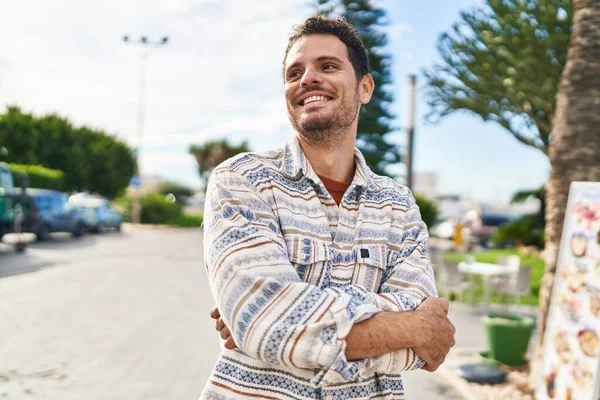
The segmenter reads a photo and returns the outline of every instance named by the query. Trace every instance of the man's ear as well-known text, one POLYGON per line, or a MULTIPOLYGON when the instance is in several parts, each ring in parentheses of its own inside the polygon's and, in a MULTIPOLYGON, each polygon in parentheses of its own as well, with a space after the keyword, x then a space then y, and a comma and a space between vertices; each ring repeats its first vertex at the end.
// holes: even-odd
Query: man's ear
POLYGON ((369 74, 364 75, 359 83, 359 95, 361 104, 367 104, 370 100, 374 91, 375 85, 373 77, 369 74))

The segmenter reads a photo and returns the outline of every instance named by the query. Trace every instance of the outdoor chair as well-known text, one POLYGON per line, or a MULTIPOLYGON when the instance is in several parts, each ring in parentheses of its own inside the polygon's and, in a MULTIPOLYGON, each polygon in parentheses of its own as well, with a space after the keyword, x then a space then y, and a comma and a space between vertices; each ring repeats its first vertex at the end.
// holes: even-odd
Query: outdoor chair
POLYGON ((496 260, 496 264, 505 266, 509 267, 510 272, 504 275, 493 277, 490 281, 490 288, 498 287, 502 287, 504 285, 509 285, 511 280, 516 280, 519 272, 521 261, 520 256, 516 255, 511 255, 507 256, 501 257, 496 260))
POLYGON ((502 265, 508 266, 511 270, 511 274, 517 275, 520 265, 521 261, 520 256, 516 255, 508 255, 510 256, 505 256, 500 258, 497 260, 497 264, 502 265))
POLYGON ((511 296, 517 306, 521 304, 521 296, 529 296, 531 293, 530 283, 531 275, 531 265, 521 265, 516 274, 495 283, 493 283, 491 288, 494 292, 503 296, 503 300, 506 296, 511 296))
POLYGON ((464 293, 471 288, 472 284, 464 279, 464 275, 458 270, 458 264, 448 262, 447 264, 443 259, 442 254, 436 254, 433 258, 434 271, 436 278, 436 283, 439 291, 444 293, 449 299, 452 292, 456 293, 460 301, 464 302, 464 293))

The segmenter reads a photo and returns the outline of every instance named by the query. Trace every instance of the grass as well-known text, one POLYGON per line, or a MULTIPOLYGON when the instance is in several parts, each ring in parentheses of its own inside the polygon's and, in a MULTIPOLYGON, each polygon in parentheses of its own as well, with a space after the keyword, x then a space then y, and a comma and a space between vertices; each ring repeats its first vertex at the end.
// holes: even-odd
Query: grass
POLYGON ((185 228, 191 227, 196 228, 200 228, 203 221, 203 214, 183 214, 167 224, 170 225, 185 228))
MULTIPOLYGON (((531 266, 531 276, 530 285, 532 295, 521 297, 521 304, 539 304, 539 294, 540 282, 543 275, 545 263, 542 258, 529 255, 520 254, 516 249, 501 249, 499 250, 491 250, 479 253, 470 254, 458 253, 448 253, 444 254, 444 261, 457 263, 465 260, 468 255, 473 255, 478 262, 491 263, 496 263, 499 258, 508 255, 519 255, 521 258, 521 265, 526 264, 531 266)), ((479 303, 483 301, 483 286, 480 277, 475 277, 474 302, 479 303)), ((490 302, 494 302, 493 292, 490 298, 490 302)))

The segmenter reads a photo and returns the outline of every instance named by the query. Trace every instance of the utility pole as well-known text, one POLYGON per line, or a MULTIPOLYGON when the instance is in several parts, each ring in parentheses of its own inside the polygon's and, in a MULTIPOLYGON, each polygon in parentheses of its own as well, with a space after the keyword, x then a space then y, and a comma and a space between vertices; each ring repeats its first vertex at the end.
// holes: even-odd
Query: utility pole
POLYGON ((141 58, 141 68, 138 95, 137 126, 136 130, 137 140, 135 151, 137 170, 136 175, 132 180, 131 184, 136 188, 133 205, 132 214, 132 223, 141 223, 141 169, 140 154, 143 138, 145 107, 145 102, 146 80, 148 55, 151 48, 166 45, 169 39, 166 35, 158 41, 151 41, 145 36, 140 37, 139 41, 132 41, 128 35, 125 35, 122 40, 127 43, 138 44, 143 46, 143 50, 141 58))
POLYGON ((409 75, 409 85, 408 104, 409 108, 408 117, 407 132, 408 136, 407 147, 406 174, 406 183, 408 188, 412 190, 413 186, 413 176, 414 154, 415 117, 416 101, 416 75, 409 75))

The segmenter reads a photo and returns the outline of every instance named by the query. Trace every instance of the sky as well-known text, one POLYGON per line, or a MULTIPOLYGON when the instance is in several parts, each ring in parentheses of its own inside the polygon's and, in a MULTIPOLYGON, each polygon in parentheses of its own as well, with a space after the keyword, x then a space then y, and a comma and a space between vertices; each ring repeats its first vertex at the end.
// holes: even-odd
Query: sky
MULTIPOLYGON (((188 152, 190 144, 200 144, 206 140, 227 138, 235 143, 247 139, 252 150, 259 151, 280 146, 293 135, 284 103, 281 63, 291 27, 311 14, 310 0, 127 0, 106 0, 102 2, 21 0, 3 5, 0 17, 0 102, 0 113, 10 104, 37 115, 57 113, 78 124, 101 129, 135 146, 139 145, 142 175, 156 174, 195 187, 200 187, 195 160, 188 152), (136 41, 141 35, 156 43, 164 36, 170 37, 167 45, 149 47, 147 58, 143 127, 141 136, 137 128, 140 78, 142 74, 143 54, 148 47, 122 41, 124 34, 136 41)), ((449 116, 437 124, 423 122, 428 110, 424 93, 422 71, 440 58, 435 46, 438 36, 458 19, 460 10, 476 7, 480 0, 424 0, 417 2, 405 0, 383 0, 378 2, 387 12, 390 24, 387 28, 393 62, 395 124, 402 128, 406 119, 408 74, 417 74, 418 92, 415 150, 415 171, 436 173, 439 193, 464 195, 486 203, 505 204, 516 190, 540 187, 547 179, 549 170, 548 158, 538 150, 522 145, 501 127, 466 113, 449 116)), ((405 132, 398 132, 391 139, 405 145, 405 132)))

